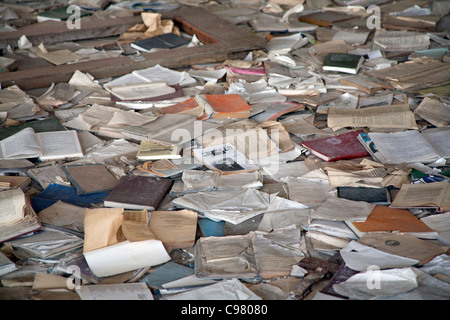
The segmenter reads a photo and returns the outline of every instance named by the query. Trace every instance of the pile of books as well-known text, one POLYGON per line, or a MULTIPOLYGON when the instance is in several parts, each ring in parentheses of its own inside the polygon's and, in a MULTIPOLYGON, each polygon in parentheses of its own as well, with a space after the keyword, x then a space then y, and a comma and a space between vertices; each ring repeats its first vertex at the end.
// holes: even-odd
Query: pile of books
MULTIPOLYGON (((449 281, 450 215, 450 128, 449 74, 448 1, 330 1, 322 8, 322 1, 262 0, 232 1, 233 5, 196 1, 195 7, 168 2, 134 3, 115 1, 71 0, 68 7, 52 1, 5 4, 0 15, 17 30, 1 31, 0 116, 0 299, 30 299, 265 300, 379 300, 450 299, 449 281), (79 8, 80 28, 66 29, 73 21, 70 10, 79 8)), ((180 313, 180 309, 168 307, 163 311, 180 313)))

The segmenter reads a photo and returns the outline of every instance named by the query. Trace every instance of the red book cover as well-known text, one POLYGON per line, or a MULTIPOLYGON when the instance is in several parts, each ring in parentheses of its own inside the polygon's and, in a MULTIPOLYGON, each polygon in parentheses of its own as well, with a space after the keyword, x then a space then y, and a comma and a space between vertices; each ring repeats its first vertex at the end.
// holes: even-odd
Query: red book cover
POLYGON ((357 139, 358 134, 363 132, 361 130, 357 130, 335 136, 308 141, 303 142, 302 145, 306 148, 310 149, 311 153, 323 160, 328 161, 346 160, 351 159, 369 156, 370 155, 362 144, 357 139))

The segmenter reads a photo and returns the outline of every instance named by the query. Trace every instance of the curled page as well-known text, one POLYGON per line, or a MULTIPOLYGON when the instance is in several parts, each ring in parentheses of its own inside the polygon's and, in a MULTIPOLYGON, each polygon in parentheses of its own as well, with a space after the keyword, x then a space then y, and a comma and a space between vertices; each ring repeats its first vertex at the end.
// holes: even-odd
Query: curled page
POLYGON ((157 240, 147 240, 132 242, 126 241, 118 243, 118 244, 83 253, 90 268, 95 275, 99 277, 106 277, 142 268, 161 264, 171 260, 161 241, 157 240))

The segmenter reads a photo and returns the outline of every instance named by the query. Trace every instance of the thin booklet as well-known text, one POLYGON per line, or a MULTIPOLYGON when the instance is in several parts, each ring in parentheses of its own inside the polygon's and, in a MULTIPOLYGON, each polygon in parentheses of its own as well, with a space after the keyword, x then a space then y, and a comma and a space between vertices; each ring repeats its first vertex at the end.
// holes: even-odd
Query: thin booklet
POLYGON ((229 144, 222 144, 224 145, 212 146, 204 148, 194 149, 193 152, 194 156, 210 169, 221 174, 231 174, 256 171, 260 169, 235 148, 229 144))

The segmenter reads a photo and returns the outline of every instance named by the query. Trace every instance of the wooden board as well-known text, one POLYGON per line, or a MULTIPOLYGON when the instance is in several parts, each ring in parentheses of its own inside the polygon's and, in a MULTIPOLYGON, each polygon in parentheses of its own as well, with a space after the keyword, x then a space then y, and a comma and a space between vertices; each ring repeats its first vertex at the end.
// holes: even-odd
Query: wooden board
POLYGON ((50 44, 67 41, 72 41, 119 35, 134 25, 142 22, 140 15, 132 15, 132 16, 120 18, 96 19, 91 16, 80 18, 80 29, 69 29, 65 21, 47 21, 26 26, 14 31, 0 33, 0 49, 4 49, 10 46, 13 48, 18 48, 18 41, 21 36, 25 36, 35 47, 41 43, 50 44))
POLYGON ((138 55, 126 56, 55 66, 31 69, 21 71, 0 73, 0 83, 3 88, 16 84, 24 90, 47 87, 54 83, 67 82, 76 70, 89 73, 96 79, 101 79, 123 75, 138 69, 159 65, 169 68, 181 68, 196 64, 216 62, 234 58, 242 58, 250 51, 265 48, 266 40, 245 31, 202 8, 195 8, 185 7, 172 12, 164 13, 162 18, 174 20, 186 33, 195 34, 206 45, 188 48, 176 48, 159 52, 145 53, 138 55))

